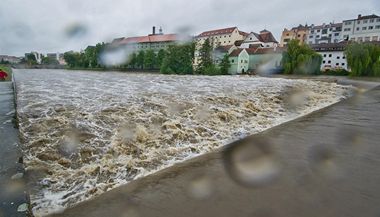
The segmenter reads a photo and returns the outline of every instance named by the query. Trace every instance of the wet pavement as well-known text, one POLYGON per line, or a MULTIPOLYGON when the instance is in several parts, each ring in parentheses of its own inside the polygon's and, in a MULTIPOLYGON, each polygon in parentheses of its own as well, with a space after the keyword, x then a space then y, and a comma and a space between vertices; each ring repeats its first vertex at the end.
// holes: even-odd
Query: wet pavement
POLYGON ((28 207, 26 203, 26 195, 24 191, 23 170, 21 154, 19 143, 18 131, 15 127, 14 120, 15 111, 14 106, 14 97, 13 93, 12 82, 0 82, 0 217, 17 217, 26 216, 28 207))
MULTIPOLYGON (((60 214, 52 215, 69 217, 80 216, 120 216, 124 217, 153 216, 219 216, 258 216, 262 217, 279 216, 285 217, 302 216, 323 216, 328 217, 347 216, 380 216, 380 144, 380 86, 369 91, 358 95, 352 98, 306 116, 236 142, 217 152, 204 155, 135 181, 106 193, 90 201, 83 203, 60 214)), ((371 87, 375 84, 361 83, 366 87, 371 87)))

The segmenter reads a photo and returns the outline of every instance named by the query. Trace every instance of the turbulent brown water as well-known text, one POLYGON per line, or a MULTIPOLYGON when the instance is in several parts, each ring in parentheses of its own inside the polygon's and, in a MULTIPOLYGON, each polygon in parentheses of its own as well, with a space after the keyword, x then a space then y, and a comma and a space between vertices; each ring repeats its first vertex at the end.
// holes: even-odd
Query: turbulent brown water
POLYGON ((247 135, 256 133, 334 103, 349 96, 354 88, 325 82, 252 77, 224 76, 219 77, 130 74, 111 72, 94 72, 51 70, 16 70, 18 113, 25 156, 25 164, 34 186, 31 197, 34 214, 38 216, 61 210, 135 179, 195 156, 209 152, 247 135))

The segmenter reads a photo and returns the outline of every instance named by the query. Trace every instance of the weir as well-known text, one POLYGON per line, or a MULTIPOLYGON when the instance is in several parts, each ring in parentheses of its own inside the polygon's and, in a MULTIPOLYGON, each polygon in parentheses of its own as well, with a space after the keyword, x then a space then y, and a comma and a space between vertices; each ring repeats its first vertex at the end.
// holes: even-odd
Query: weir
MULTIPOLYGON (((50 216, 264 216, 351 216, 370 216, 379 211, 376 206, 380 201, 380 188, 375 184, 380 182, 380 174, 377 169, 380 165, 377 157, 380 152, 376 145, 380 138, 377 132, 380 127, 380 120, 376 113, 379 109, 380 91, 377 83, 364 82, 342 79, 337 82, 343 84, 351 84, 362 89, 371 89, 363 94, 359 93, 350 99, 331 106, 303 117, 234 143, 215 152, 198 157, 132 182, 57 214, 50 216), (240 162, 239 157, 235 158, 233 153, 239 153, 240 148, 247 153, 248 162, 240 162), (263 158, 260 162, 250 162, 249 154, 263 158), (246 149, 246 144, 256 146, 254 150, 246 149), (322 208, 315 211, 318 206, 322 208), (267 145, 269 149, 262 147, 267 145)), ((17 212, 18 207, 24 208, 27 201, 24 191, 2 198, 0 216, 24 216, 28 214, 27 208, 24 212, 17 212)), ((10 151, 6 155, 9 169, 4 179, 9 181, 14 174, 23 173, 20 146, 8 146, 10 151)), ((1 112, 4 104, 9 106, 7 112, 0 118, 16 115, 13 101, 18 96, 13 93, 12 87, 16 82, 0 83, 4 94, 5 104, 1 101, 1 112)), ((13 139, 19 145, 18 132, 13 122, 10 126, 6 119, 7 132, 1 134, 13 139)), ((4 180, 5 185, 0 188, 5 189, 10 185, 4 180)), ((3 166, 2 169, 1 184, 3 185, 3 166)))
MULTIPOLYGON (((380 212, 379 206, 380 202, 380 162, 379 157, 380 153, 379 140, 380 118, 378 114, 380 107, 380 87, 375 87, 367 92, 358 94, 352 98, 306 116, 236 142, 219 151, 201 156, 140 179, 106 193, 92 200, 82 203, 59 214, 51 215, 51 217, 97 216, 174 216, 216 216, 220 217, 241 216, 354 216, 378 216, 380 212)), ((360 87, 371 88, 377 85, 364 82, 354 82, 345 80, 341 82, 354 84, 360 87)))

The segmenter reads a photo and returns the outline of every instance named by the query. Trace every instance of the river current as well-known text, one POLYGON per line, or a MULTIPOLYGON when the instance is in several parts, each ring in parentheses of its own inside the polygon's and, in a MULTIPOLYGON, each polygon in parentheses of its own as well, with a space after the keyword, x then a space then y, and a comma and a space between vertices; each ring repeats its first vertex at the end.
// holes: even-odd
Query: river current
POLYGON ((32 188, 30 198, 35 216, 43 216, 49 213, 59 211, 131 181, 190 158, 215 150, 242 137, 256 133, 330 105, 348 97, 353 93, 354 88, 326 82, 306 80, 295 80, 241 76, 184 76, 129 73, 54 70, 15 70, 17 85, 17 112, 19 119, 21 139, 23 144, 24 160, 32 188))

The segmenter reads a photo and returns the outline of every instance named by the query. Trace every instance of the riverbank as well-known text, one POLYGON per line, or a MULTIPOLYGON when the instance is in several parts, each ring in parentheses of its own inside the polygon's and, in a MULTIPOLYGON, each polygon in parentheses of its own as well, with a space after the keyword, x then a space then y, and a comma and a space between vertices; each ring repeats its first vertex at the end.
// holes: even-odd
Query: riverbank
MULTIPOLYGON (((379 212, 378 205, 380 201, 380 173, 378 169, 380 165, 378 158, 380 154, 379 141, 380 118, 378 114, 380 107, 380 88, 372 82, 365 84, 360 82, 359 86, 366 86, 372 90, 358 94, 352 98, 295 120, 234 143, 224 149, 195 158, 135 181, 106 193, 92 200, 85 202, 52 217, 96 216, 195 216, 199 217, 217 216, 221 217, 240 216, 282 216, 286 217, 301 216, 325 216, 329 217, 342 216, 376 216, 379 212)), ((347 80, 344 82, 357 85, 356 81, 347 80)))
POLYGON ((25 191, 26 187, 25 186, 23 162, 19 138, 18 129, 16 129, 15 119, 15 115, 14 95, 12 82, 0 82, 0 158, 0 216, 3 217, 9 216, 18 217, 24 217, 29 215, 29 203, 25 191))
MULTIPOLYGON (((0 70, 5 71, 8 75, 5 79, 5 81, 11 81, 12 79, 12 68, 10 66, 4 65, 0 65, 0 70)), ((1 83, 1 79, 0 81, 1 83)))

